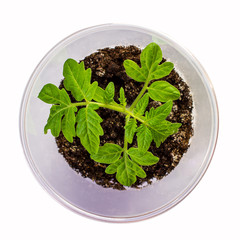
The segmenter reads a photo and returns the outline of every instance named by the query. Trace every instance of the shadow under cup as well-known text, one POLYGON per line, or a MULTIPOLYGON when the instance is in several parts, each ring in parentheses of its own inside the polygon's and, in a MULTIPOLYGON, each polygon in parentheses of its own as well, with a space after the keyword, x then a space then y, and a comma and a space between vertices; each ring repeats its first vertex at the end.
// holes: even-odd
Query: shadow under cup
POLYGON ((114 222, 126 222, 142 220, 161 213, 169 209, 186 197, 197 184, 205 172, 212 158, 218 134, 218 113, 216 100, 212 86, 206 73, 197 60, 186 50, 164 35, 145 29, 133 26, 110 24, 85 29, 75 33, 62 41, 49 51, 36 68, 29 81, 24 94, 21 108, 20 121, 20 131, 22 143, 26 157, 34 174, 41 185, 57 200, 67 207, 76 212, 96 219, 114 222), (102 48, 120 45, 133 45, 143 48, 148 44, 153 41, 159 44, 162 50, 164 58, 174 63, 176 70, 189 86, 193 97, 194 107, 194 120, 193 124, 194 130, 194 135, 191 139, 190 146, 178 165, 169 175, 158 181, 139 190, 130 188, 125 191, 104 188, 96 184, 88 178, 84 178, 70 167, 58 150, 54 137, 49 132, 46 136, 43 130, 49 114, 50 105, 46 104, 37 98, 40 91, 45 84, 52 83, 58 86, 62 78, 63 63, 69 58, 79 60, 102 48))

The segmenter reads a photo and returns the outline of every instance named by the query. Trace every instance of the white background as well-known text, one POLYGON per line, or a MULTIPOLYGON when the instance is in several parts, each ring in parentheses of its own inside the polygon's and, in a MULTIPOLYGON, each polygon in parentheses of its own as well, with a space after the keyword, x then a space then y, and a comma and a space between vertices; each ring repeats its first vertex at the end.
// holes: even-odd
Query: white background
POLYGON ((240 239, 239 227, 240 201, 239 186, 240 158, 239 154, 240 144, 239 136, 240 132, 239 121, 240 79, 239 75, 240 65, 240 26, 239 1, 183 0, 156 1, 124 0, 118 1, 110 0, 84 1, 80 0, 52 1, 15 0, 11 1, 1 1, 0 8, 0 59, 1 63, 0 100, 1 104, 0 133, 1 138, 0 199, 0 239, 120 239, 217 239, 240 239), (20 142, 18 121, 20 104, 24 89, 31 74, 38 63, 48 50, 65 37, 74 32, 83 28, 108 22, 131 24, 149 28, 155 31, 166 33, 178 42, 189 49, 199 60, 208 72, 216 91, 220 112, 220 126, 219 139, 213 160, 205 176, 193 192, 181 203, 166 213, 148 220, 136 223, 126 224, 113 224, 100 222, 85 218, 69 211, 53 200, 41 187, 32 175, 24 156, 20 142))

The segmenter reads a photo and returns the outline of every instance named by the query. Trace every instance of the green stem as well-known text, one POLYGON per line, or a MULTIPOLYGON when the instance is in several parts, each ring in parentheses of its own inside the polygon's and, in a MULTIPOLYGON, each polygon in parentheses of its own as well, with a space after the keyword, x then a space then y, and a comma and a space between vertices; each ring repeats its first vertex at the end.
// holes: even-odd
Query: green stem
POLYGON ((139 94, 130 107, 131 112, 133 109, 137 104, 141 98, 144 94, 147 89, 148 85, 150 81, 148 80, 148 76, 146 80, 146 81, 142 89, 139 94))
MULTIPOLYGON (((127 153, 128 147, 128 143, 126 137, 126 131, 125 129, 124 140, 123 155, 124 163, 125 161, 125 166, 127 169, 126 163, 127 153)), ((125 122, 125 126, 126 126, 130 118, 130 115, 127 115, 126 118, 125 122)))
MULTIPOLYGON (((124 140, 124 147, 123 148, 124 154, 126 154, 128 147, 128 143, 126 137, 126 131, 125 129, 124 140)), ((125 127, 128 123, 130 118, 130 115, 127 115, 126 118, 125 123, 125 127)))
POLYGON ((113 110, 119 112, 124 113, 122 114, 128 115, 134 118, 140 122, 145 123, 145 121, 138 116, 135 115, 130 109, 120 105, 106 104, 97 102, 93 102, 89 101, 91 102, 82 102, 74 103, 71 105, 76 106, 86 106, 90 104, 94 104, 99 106, 100 107, 101 107, 113 110))

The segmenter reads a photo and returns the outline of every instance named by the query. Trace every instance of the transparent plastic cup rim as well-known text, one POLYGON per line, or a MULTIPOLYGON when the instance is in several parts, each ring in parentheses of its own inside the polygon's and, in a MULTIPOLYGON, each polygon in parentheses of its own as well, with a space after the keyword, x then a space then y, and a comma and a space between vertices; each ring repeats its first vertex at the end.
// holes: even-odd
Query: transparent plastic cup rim
POLYGON ((93 219, 102 221, 123 223, 121 222, 133 222, 147 219, 158 215, 172 208, 184 199, 197 185, 204 175, 212 159, 215 149, 218 137, 219 121, 218 105, 212 84, 207 74, 202 66, 196 58, 186 49, 179 45, 165 34, 161 34, 138 26, 119 24, 103 24, 83 29, 72 34, 67 37, 54 46, 43 58, 35 69, 30 78, 25 89, 21 104, 20 113, 20 136, 25 156, 34 175, 43 188, 56 200, 61 204, 74 212, 93 219), (61 196, 54 191, 41 175, 36 167, 32 158, 27 144, 25 128, 26 107, 29 99, 33 84, 37 77, 37 76, 48 60, 58 48, 59 50, 70 42, 79 37, 79 34, 89 33, 95 31, 101 30, 103 28, 109 28, 126 28, 134 30, 139 30, 148 34, 153 34, 165 38, 183 52, 190 59, 192 63, 199 72, 208 87, 209 94, 210 94, 214 111, 215 124, 215 128, 213 132, 213 139, 210 147, 209 148, 209 157, 207 162, 203 164, 197 175, 185 190, 169 203, 159 209, 141 215, 128 217, 108 217, 91 213, 81 209, 68 202, 61 196))

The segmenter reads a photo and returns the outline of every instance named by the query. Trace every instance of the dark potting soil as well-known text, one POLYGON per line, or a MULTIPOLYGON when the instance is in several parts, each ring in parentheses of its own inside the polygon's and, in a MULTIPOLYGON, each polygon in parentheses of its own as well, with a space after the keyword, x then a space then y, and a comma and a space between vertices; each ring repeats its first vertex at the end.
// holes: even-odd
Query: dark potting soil
MULTIPOLYGON (((167 138, 165 142, 161 144, 158 149, 153 141, 151 145, 149 151, 160 159, 158 163, 152 166, 142 166, 147 175, 144 179, 138 178, 136 183, 132 187, 138 188, 151 183, 155 179, 159 180, 171 172, 177 166, 183 155, 187 150, 189 146, 189 140, 193 133, 192 124, 192 97, 188 86, 174 69, 170 75, 162 79, 167 81, 179 89, 181 94, 180 99, 174 102, 172 111, 166 120, 173 122, 183 123, 177 133, 167 138)), ((140 56, 141 50, 134 46, 118 46, 114 48, 108 48, 102 49, 88 56, 83 60, 86 68, 92 68, 92 81, 98 81, 99 87, 105 88, 110 81, 114 82, 115 88, 115 101, 118 102, 120 86, 124 88, 128 104, 131 104, 137 96, 144 84, 130 79, 126 74, 123 65, 123 60, 130 59, 140 64, 140 56)), ((69 143, 65 138, 62 133, 55 139, 60 152, 64 157, 70 166, 84 177, 90 178, 98 184, 103 186, 121 190, 126 188, 115 179, 115 174, 111 175, 105 173, 105 169, 107 165, 98 163, 91 159, 89 154, 81 144, 79 138, 75 137, 73 143, 69 143)), ((101 138, 101 145, 108 143, 114 143, 123 147, 125 116, 112 110, 100 108, 97 113, 102 117, 103 121, 101 124, 105 134, 101 138)), ((150 100, 148 110, 152 107, 156 108, 162 103, 150 100)), ((136 137, 135 135, 132 146, 137 147, 136 137)), ((72 101, 76 100, 69 93, 72 101)), ((61 83, 60 88, 64 85, 61 83)))

